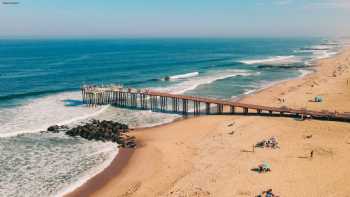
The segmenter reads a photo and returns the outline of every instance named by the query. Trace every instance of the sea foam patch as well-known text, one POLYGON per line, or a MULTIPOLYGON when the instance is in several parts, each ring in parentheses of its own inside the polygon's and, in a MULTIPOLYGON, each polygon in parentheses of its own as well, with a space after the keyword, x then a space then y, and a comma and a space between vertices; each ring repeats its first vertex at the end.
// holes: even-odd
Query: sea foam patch
POLYGON ((254 59, 242 60, 239 62, 250 65, 257 64, 266 64, 273 65, 286 64, 297 63, 302 61, 302 59, 300 57, 292 55, 288 55, 290 56, 276 56, 260 59, 254 59))
POLYGON ((312 59, 322 59, 331 57, 336 55, 337 54, 338 54, 340 47, 338 44, 329 44, 325 43, 327 44, 314 45, 310 47, 302 48, 293 52, 298 53, 310 53, 312 59))
POLYGON ((191 72, 189 73, 182 74, 171 76, 168 78, 171 80, 184 79, 194 77, 199 75, 199 72, 191 72))
POLYGON ((4 138, 0 138, 0 147, 1 153, 0 158, 1 162, 0 175, 0 180, 1 184, 0 189, 1 196, 21 196, 36 197, 61 196, 62 192, 68 192, 80 185, 109 165, 117 153, 117 145, 110 142, 106 143, 102 142, 92 141, 85 140, 81 138, 73 138, 62 134, 44 133, 42 134, 36 133, 34 134, 24 134, 20 136, 4 138))
POLYGON ((109 106, 105 106, 93 108, 89 108, 81 103, 81 92, 66 92, 35 99, 15 108, 4 108, 0 109, 0 137, 7 137, 17 135, 23 133, 31 133, 46 130, 50 126, 56 124, 68 124, 95 116, 104 111, 109 106))

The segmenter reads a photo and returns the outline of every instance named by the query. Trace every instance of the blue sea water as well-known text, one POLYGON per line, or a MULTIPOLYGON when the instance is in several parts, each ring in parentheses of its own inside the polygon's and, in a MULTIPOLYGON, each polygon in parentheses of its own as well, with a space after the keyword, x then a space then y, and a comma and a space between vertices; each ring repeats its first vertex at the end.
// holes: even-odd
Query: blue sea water
POLYGON ((237 38, 235 39, 94 39, 0 40, 0 153, 0 196, 52 196, 73 187, 72 185, 82 181, 81 177, 88 177, 94 174, 114 157, 117 149, 115 145, 96 142, 88 142, 82 139, 71 139, 60 134, 38 133, 53 124, 75 124, 90 118, 110 119, 127 123, 133 126, 140 127, 159 124, 173 120, 177 115, 167 115, 143 111, 139 112, 111 107, 89 108, 82 105, 78 89, 84 84, 120 84, 132 87, 146 87, 174 93, 179 93, 227 99, 231 99, 251 92, 277 81, 300 76, 311 70, 309 66, 313 60, 334 55, 339 49, 340 45, 322 45, 330 40, 318 38, 237 38), (166 76, 170 77, 170 81, 163 80, 166 76))
MULTIPOLYGON (((169 39, 107 40, 75 40, 0 40, 0 102, 2 106, 15 105, 17 100, 32 96, 38 96, 78 89, 83 83, 118 83, 130 86, 140 87, 155 86, 168 86, 172 84, 155 80, 163 77, 192 72, 198 72, 202 75, 212 72, 233 69, 242 69, 254 72, 258 70, 255 65, 247 65, 239 61, 248 59, 295 55, 293 51, 305 46, 309 46, 317 43, 319 39, 185 39, 169 39)), ((271 80, 275 78, 283 78, 287 76, 282 68, 281 69, 264 70, 261 79, 271 80)))

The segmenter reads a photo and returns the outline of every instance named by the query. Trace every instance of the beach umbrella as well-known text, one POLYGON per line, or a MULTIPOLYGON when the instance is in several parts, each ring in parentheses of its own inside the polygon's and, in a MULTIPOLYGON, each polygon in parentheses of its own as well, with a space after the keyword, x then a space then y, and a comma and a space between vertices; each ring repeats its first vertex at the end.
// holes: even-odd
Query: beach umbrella
POLYGON ((315 98, 315 102, 322 102, 323 101, 323 97, 319 96, 316 96, 315 98))
POLYGON ((272 168, 269 166, 271 165, 266 162, 262 162, 264 163, 262 164, 263 168, 268 169, 272 168))

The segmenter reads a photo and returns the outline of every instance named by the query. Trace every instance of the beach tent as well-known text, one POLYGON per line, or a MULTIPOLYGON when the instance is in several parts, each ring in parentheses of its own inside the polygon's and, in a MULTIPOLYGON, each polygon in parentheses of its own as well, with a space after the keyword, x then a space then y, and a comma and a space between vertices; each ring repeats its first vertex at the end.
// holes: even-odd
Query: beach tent
POLYGON ((316 96, 314 99, 315 102, 322 102, 323 101, 323 97, 319 96, 316 96))

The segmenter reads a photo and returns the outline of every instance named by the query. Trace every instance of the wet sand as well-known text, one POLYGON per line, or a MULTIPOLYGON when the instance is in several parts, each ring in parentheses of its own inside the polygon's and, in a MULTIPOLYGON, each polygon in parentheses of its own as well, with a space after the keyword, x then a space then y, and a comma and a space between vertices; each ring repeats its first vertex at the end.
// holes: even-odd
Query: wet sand
MULTIPOLYGON (((348 168, 350 161, 350 123, 311 120, 299 121, 291 118, 275 117, 232 116, 228 115, 216 116, 212 115, 186 119, 172 124, 131 132, 136 136, 139 147, 132 153, 122 151, 108 168, 68 196, 221 196, 254 196, 270 188, 278 195, 283 196, 350 196, 350 172, 348 168), (264 149, 252 148, 255 143, 275 135, 280 143, 281 149, 264 149), (263 162, 268 162, 271 166, 272 172, 264 174, 259 174, 250 170, 263 162), (314 151, 314 157, 310 158, 310 151, 314 151)), ((241 102, 273 106, 286 106, 296 108, 306 108, 316 110, 326 110, 342 112, 350 112, 350 50, 347 49, 335 57, 319 61, 315 66, 316 72, 301 78, 283 82, 243 98, 241 102), (322 96, 324 100, 320 104, 310 101, 316 96, 322 96)))
POLYGON ((122 169, 127 165, 129 160, 134 152, 134 149, 133 149, 121 148, 123 149, 119 149, 119 151, 117 155, 113 160, 109 166, 100 173, 89 180, 84 184, 73 192, 67 195, 68 196, 88 196, 95 191, 101 188, 121 172, 122 169))

